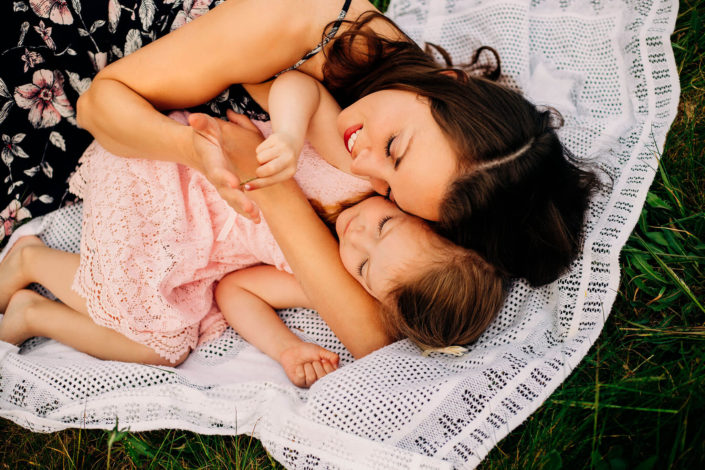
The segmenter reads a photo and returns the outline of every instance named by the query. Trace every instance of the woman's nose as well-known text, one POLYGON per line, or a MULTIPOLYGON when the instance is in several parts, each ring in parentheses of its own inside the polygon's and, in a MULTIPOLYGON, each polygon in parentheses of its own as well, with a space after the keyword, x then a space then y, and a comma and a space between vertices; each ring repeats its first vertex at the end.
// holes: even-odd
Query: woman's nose
POLYGON ((389 187, 383 176, 385 171, 384 164, 384 160, 379 157, 372 151, 365 149, 358 153, 351 163, 351 172, 355 174, 368 177, 374 191, 381 195, 387 195, 389 187))
POLYGON ((381 179, 377 178, 370 177, 369 180, 373 190, 379 194, 386 197, 389 193, 389 184, 385 181, 381 179))
POLYGON ((364 176, 375 177, 379 177, 379 173, 383 168, 379 157, 374 150, 368 148, 364 148, 356 153, 351 163, 351 169, 353 173, 364 176))

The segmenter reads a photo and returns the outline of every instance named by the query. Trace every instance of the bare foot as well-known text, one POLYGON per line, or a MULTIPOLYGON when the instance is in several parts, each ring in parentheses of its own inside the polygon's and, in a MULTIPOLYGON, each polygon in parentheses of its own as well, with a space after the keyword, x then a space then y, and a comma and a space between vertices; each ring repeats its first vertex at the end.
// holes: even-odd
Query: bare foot
POLYGON ((282 352, 279 361, 288 377, 296 386, 308 388, 317 380, 332 372, 338 368, 339 357, 337 354, 327 350, 315 344, 302 341, 288 348, 282 352))
POLYGON ((12 247, 7 255, 0 264, 0 312, 4 312, 7 307, 10 300, 14 293, 27 286, 30 282, 23 273, 22 252, 29 246, 45 245, 37 236, 26 236, 18 239, 12 247))
POLYGON ((29 308, 41 302, 50 302, 52 301, 32 291, 23 289, 16 292, 12 296, 3 317, 0 321, 0 340, 19 346, 21 344, 32 336, 27 319, 27 312, 29 308))

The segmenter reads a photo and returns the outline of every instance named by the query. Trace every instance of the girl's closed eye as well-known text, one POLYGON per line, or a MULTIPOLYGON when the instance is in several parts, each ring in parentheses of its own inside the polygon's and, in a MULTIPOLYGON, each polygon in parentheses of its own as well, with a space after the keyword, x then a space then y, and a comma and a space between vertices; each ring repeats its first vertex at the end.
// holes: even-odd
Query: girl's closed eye
POLYGON ((358 266, 357 271, 358 274, 361 278, 362 276, 362 270, 364 266, 367 262, 367 259, 366 259, 358 266))
POLYGON ((380 221, 378 225, 378 233, 381 234, 383 226, 393 217, 391 216, 384 216, 380 221))
MULTIPOLYGON (((388 221, 392 219, 392 216, 386 216, 381 219, 380 220, 378 224, 378 234, 381 234, 382 230, 384 226, 388 221)), ((364 276, 363 275, 362 270, 363 272, 364 265, 368 262, 368 258, 362 261, 362 262, 357 268, 357 272, 360 277, 364 276)))

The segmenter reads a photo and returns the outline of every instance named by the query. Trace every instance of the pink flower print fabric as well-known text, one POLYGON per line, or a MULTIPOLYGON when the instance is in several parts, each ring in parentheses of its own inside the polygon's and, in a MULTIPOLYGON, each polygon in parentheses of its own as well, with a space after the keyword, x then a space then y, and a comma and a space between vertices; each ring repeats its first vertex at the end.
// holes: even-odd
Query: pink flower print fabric
POLYGON ((54 23, 68 25, 73 24, 73 17, 68 7, 66 0, 30 0, 29 3, 31 8, 39 17, 51 19, 54 23))
POLYGON ((35 128, 52 127, 60 121, 62 117, 74 116, 74 110, 64 92, 63 86, 64 80, 60 71, 37 70, 33 75, 33 83, 17 87, 14 94, 15 101, 19 107, 30 110, 28 119, 35 128))

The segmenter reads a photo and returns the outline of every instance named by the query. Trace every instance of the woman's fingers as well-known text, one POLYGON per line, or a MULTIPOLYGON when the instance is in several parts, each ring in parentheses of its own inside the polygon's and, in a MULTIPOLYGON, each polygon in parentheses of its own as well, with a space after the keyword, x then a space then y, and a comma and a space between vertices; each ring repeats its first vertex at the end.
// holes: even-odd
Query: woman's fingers
POLYGON ((242 114, 239 114, 232 110, 227 110, 226 114, 229 121, 235 124, 248 130, 252 130, 258 132, 259 130, 251 121, 248 117, 242 114))
POLYGON ((255 223, 259 223, 261 220, 259 210, 252 200, 251 201, 242 190, 238 189, 220 187, 218 191, 221 197, 237 212, 255 223))
POLYGON ((214 118, 202 113, 193 113, 188 116, 188 121, 190 126, 213 144, 218 145, 221 137, 220 128, 214 118))
POLYGON ((270 177, 259 178, 249 181, 243 186, 246 191, 251 191, 269 186, 278 183, 285 181, 293 176, 294 173, 287 171, 282 172, 270 177))

